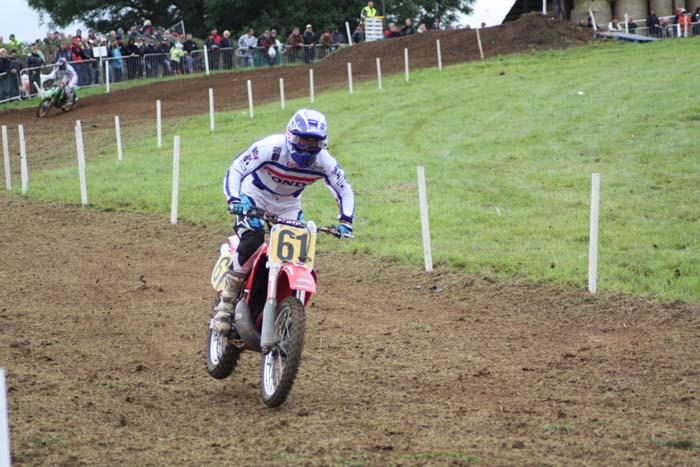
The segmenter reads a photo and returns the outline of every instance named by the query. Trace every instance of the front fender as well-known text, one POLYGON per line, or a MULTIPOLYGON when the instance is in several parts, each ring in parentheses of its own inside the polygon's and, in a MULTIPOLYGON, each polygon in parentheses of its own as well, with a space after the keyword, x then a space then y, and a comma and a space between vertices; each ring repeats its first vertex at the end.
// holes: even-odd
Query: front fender
POLYGON ((307 297, 316 293, 316 275, 314 271, 308 269, 303 266, 289 263, 282 266, 280 273, 280 279, 278 282, 277 297, 279 301, 293 294, 293 291, 303 291, 308 293, 307 297))

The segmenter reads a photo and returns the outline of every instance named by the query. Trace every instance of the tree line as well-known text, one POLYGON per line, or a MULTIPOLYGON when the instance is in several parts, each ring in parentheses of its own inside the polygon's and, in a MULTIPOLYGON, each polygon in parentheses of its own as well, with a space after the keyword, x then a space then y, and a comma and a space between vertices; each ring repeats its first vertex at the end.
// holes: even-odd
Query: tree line
MULTIPOLYGON (((90 0, 73 0, 69 2, 50 0, 29 0, 29 6, 37 11, 44 17, 48 16, 53 27, 64 27, 74 22, 81 22, 102 33, 121 28, 127 29, 133 25, 142 25, 145 19, 164 27, 183 21, 187 30, 197 37, 205 37, 210 29, 229 30, 234 34, 245 31, 249 25, 257 31, 273 28, 284 33, 290 32, 293 27, 303 28, 307 24, 312 24, 316 30, 336 25, 341 26, 348 20, 353 30, 359 21, 360 11, 366 3, 361 0, 170 0, 113 0, 109 2, 90 0)), ((375 0, 378 16, 384 10, 389 21, 402 21, 408 17, 431 26, 434 21, 444 25, 455 21, 460 13, 470 13, 473 0, 440 0, 431 2, 423 0, 375 0)))

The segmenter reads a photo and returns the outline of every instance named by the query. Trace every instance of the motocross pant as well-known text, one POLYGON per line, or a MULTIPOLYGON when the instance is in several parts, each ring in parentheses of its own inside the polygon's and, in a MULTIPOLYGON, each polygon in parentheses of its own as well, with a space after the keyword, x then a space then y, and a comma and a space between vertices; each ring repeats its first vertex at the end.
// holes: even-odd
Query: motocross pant
MULTIPOLYGON (((240 240, 232 262, 231 269, 236 273, 247 275, 251 270, 255 253, 264 242, 265 231, 263 226, 244 216, 238 215, 234 229, 240 240)), ((249 193, 245 193, 254 205, 263 209, 269 214, 284 218, 303 220, 300 197, 291 197, 279 196, 260 190, 249 190, 249 193)))

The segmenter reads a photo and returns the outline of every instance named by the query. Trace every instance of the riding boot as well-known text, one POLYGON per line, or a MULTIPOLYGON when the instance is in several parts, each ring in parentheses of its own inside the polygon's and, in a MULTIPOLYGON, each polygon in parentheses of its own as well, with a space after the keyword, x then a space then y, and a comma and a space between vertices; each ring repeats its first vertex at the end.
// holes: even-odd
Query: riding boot
POLYGON ((214 322, 214 330, 223 334, 227 334, 231 331, 232 323, 231 318, 233 313, 236 301, 243 285, 245 276, 239 273, 229 271, 226 276, 224 282, 224 288, 221 293, 221 299, 219 303, 214 309, 215 313, 214 322))

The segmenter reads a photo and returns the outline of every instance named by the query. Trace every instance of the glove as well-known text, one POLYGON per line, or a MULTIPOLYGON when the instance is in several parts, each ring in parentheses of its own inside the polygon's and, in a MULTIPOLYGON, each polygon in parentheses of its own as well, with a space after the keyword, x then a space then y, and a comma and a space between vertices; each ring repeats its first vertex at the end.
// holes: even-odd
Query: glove
POLYGON ((238 215, 244 215, 252 205, 249 198, 243 194, 241 200, 237 200, 233 199, 229 201, 228 208, 230 213, 238 215))
POLYGON ((339 233, 341 238, 348 237, 352 237, 352 226, 348 224, 343 223, 339 223, 336 228, 339 233))

